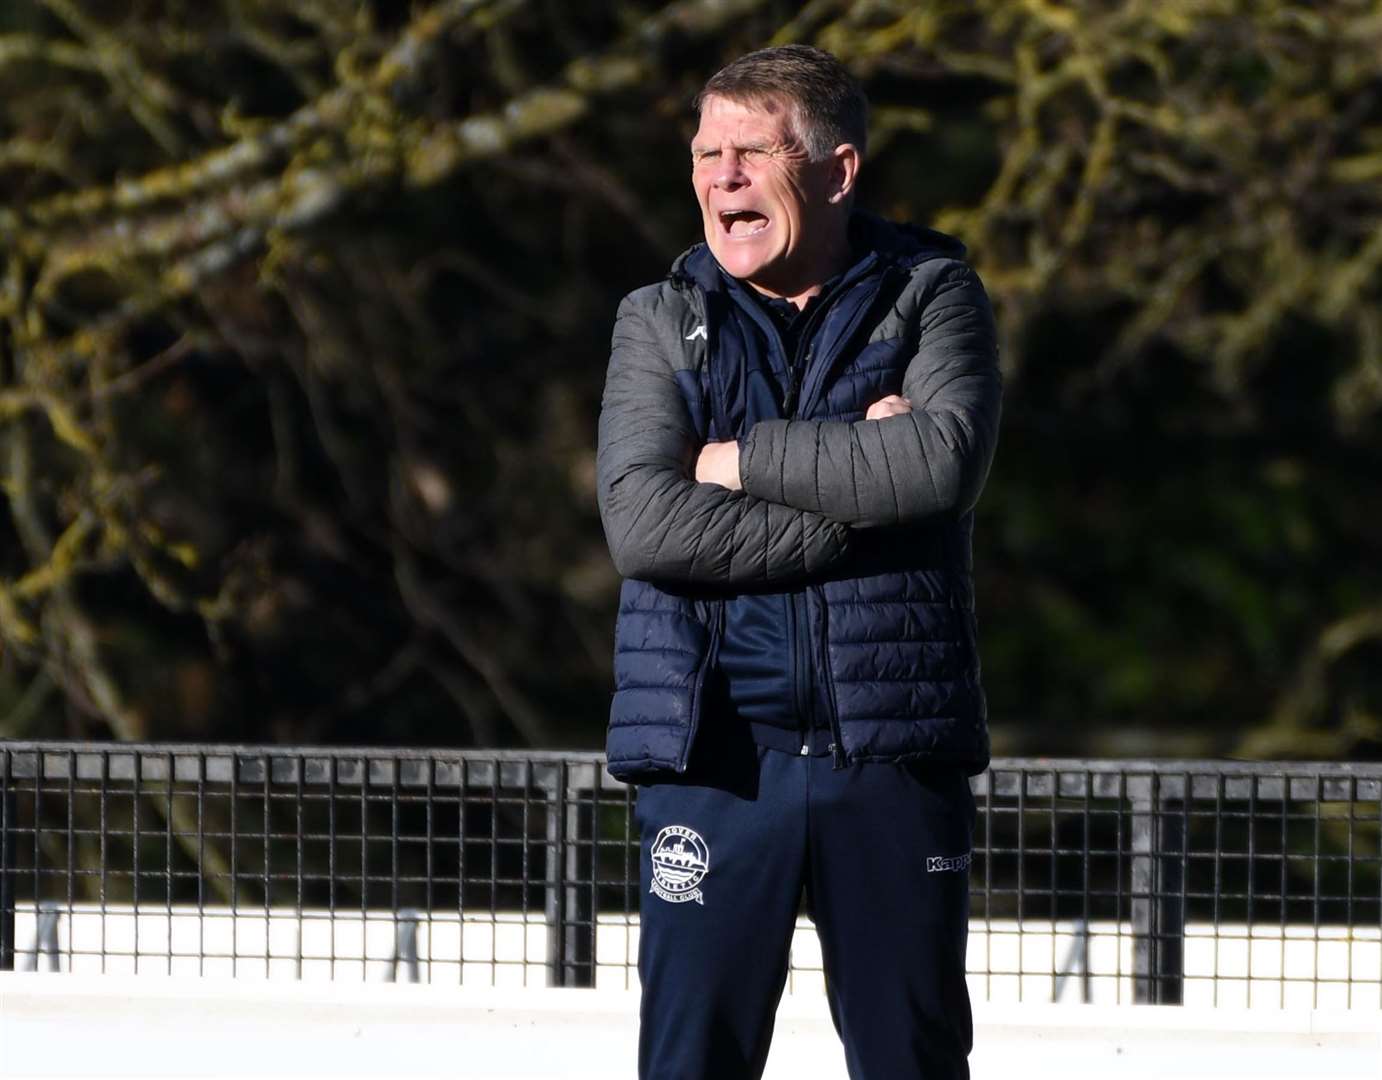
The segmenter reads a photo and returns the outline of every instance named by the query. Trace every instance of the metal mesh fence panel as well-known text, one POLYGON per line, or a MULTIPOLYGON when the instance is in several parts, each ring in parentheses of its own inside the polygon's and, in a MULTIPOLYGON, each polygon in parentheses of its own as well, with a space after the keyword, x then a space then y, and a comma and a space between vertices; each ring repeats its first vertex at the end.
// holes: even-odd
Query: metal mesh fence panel
MULTIPOLYGON (((639 893, 634 791, 610 777, 594 754, 0 742, 0 969, 482 984, 635 987, 639 893)), ((1006 760, 972 780, 979 808, 971 873, 970 982, 980 1000, 1382 1009, 1382 765, 1006 760)), ((826 977, 813 931, 803 916, 793 942, 787 992, 819 992, 826 977)))

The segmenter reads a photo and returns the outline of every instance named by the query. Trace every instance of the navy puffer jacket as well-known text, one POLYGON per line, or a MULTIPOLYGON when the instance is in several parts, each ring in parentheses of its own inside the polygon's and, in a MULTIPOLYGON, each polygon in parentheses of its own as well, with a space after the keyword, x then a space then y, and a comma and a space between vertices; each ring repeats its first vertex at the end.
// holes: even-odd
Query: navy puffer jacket
POLYGON ((727 597, 751 590, 798 588, 805 593, 812 647, 830 716, 836 762, 944 759, 976 773, 988 764, 988 738, 976 640, 970 546, 973 513, 996 446, 1001 390, 992 312, 982 286, 953 239, 857 213, 850 229, 855 249, 874 253, 856 267, 846 295, 848 319, 808 358, 793 419, 759 421, 741 441, 741 492, 693 481, 694 458, 732 408, 737 373, 723 368, 736 353, 720 336, 733 333, 687 267, 710 256, 700 244, 679 259, 666 280, 628 295, 618 313, 600 421, 597 487, 603 523, 616 567, 625 578, 616 628, 615 688, 607 746, 610 773, 632 781, 684 770, 703 710, 707 676, 714 668, 727 597), (875 422, 862 419, 869 404, 892 392, 909 397, 914 411, 875 422))

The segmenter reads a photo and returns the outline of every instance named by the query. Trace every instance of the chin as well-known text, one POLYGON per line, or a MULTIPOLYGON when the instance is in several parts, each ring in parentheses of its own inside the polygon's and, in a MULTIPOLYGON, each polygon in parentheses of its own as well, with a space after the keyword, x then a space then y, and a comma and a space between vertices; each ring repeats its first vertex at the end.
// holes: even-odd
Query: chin
POLYGON ((737 279, 750 280, 764 273, 772 261, 755 252, 731 249, 727 251, 720 247, 712 244, 712 251, 720 263, 729 274, 737 279))

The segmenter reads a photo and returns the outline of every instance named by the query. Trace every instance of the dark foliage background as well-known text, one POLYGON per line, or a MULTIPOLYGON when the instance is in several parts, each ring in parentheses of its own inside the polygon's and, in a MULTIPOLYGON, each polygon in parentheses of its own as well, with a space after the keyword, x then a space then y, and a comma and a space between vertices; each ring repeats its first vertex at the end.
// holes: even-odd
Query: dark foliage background
POLYGON ((457 745, 598 746, 606 711, 615 588, 593 501, 593 437, 612 313, 623 292, 656 278, 699 230, 688 182, 689 99, 728 58, 768 42, 809 41, 837 51, 866 83, 876 107, 863 204, 961 235, 999 305, 1007 389, 1004 434, 976 533, 983 644, 998 752, 1212 754, 1328 758, 1382 753, 1382 307, 1382 19, 1367 1, 1098 3, 707 0, 442 0, 429 6, 313 0, 46 0, 0 6, 0 735, 457 745))

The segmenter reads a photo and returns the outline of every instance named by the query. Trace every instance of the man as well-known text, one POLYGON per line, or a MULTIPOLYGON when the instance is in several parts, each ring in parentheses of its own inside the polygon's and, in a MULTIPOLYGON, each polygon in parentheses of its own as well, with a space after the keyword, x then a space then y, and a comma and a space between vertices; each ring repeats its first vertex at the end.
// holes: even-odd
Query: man
POLYGON ((633 292, 619 308, 600 422, 597 480, 604 528, 623 583, 616 634, 616 685, 607 746, 610 773, 636 783, 641 838, 641 1077, 728 1080, 761 1076, 802 895, 821 939, 830 1006, 853 1079, 965 1078, 972 1033, 964 961, 974 805, 966 777, 987 766, 988 741, 975 638, 970 547, 972 515, 996 445, 1000 391, 991 308, 958 243, 934 231, 895 226, 851 208, 867 142, 864 93, 833 56, 809 47, 789 46, 753 52, 713 76, 696 102, 701 122, 691 144, 692 179, 706 239, 677 259, 666 281, 633 292))

